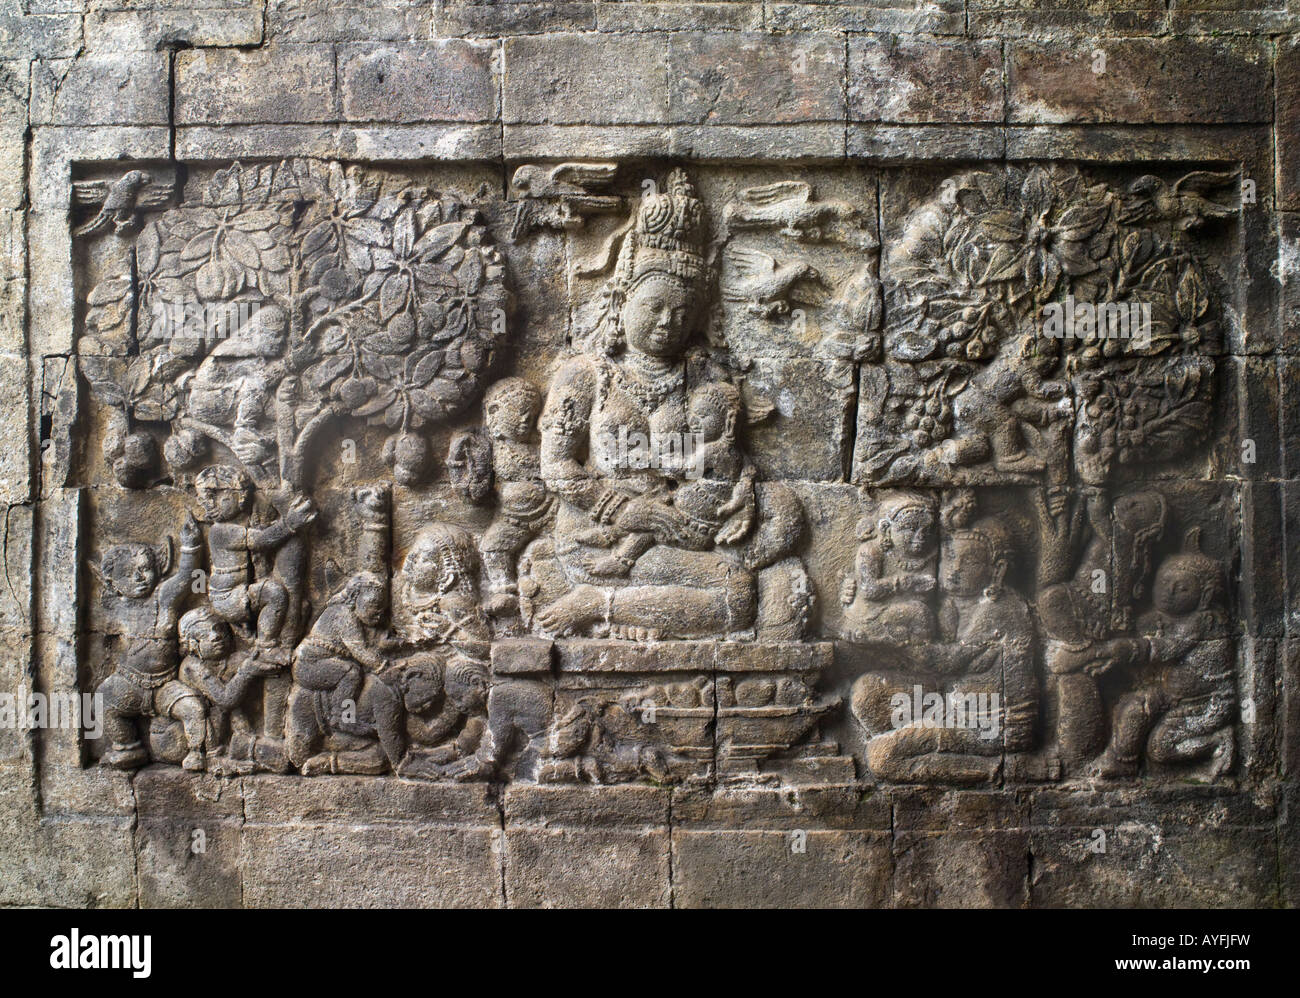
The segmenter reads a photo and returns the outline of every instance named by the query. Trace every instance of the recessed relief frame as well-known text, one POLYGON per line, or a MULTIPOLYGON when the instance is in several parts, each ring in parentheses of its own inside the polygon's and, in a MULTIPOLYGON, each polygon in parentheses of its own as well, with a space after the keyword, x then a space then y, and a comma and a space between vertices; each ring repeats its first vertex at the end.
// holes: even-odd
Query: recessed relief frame
POLYGON ((69 170, 70 343, 41 357, 42 460, 37 685, 89 697, 96 729, 38 733, 50 793, 83 781, 111 795, 115 774, 158 764, 222 778, 341 775, 442 782, 783 786, 881 784, 965 787, 1245 780, 1252 760, 1250 670, 1241 648, 1238 444, 1232 422, 1242 171, 1222 164, 1112 166, 1036 161, 889 167, 608 160, 386 165, 298 158, 181 164, 141 157, 69 170))

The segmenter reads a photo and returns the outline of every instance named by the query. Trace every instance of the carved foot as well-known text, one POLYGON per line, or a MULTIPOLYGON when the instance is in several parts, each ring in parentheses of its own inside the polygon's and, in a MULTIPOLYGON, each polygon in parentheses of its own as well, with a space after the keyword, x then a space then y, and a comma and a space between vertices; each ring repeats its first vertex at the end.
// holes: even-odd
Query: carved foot
POLYGON ((114 747, 104 753, 100 760, 101 765, 122 770, 129 770, 138 768, 147 764, 150 759, 148 749, 141 745, 136 745, 123 748, 114 747))
POLYGON ((204 755, 201 751, 196 750, 192 750, 186 754, 181 763, 182 768, 188 771, 196 772, 203 771, 206 767, 206 763, 204 755))
POLYGON ((1226 728, 1216 736, 1216 743, 1209 772, 1209 779, 1215 780, 1229 772, 1233 765, 1235 758, 1235 737, 1232 728, 1226 728))
POLYGON ((642 642, 647 641, 657 641, 660 637, 660 633, 657 629, 644 627, 616 625, 610 628, 610 637, 616 639, 642 642))
POLYGON ((601 558, 592 558, 584 560, 584 565, 589 573, 598 577, 621 577, 627 575, 632 564, 614 555, 609 555, 601 558))
POLYGON ((484 604, 484 610, 491 616, 500 618, 517 615, 519 611, 519 600, 517 594, 506 592, 497 592, 488 597, 484 604))
POLYGON ((336 758, 333 752, 327 752, 318 754, 307 759, 303 764, 300 771, 304 777, 308 777, 320 775, 328 775, 336 771, 336 758))
POLYGON ((1045 470, 1045 461, 1026 452, 1021 452, 1016 454, 995 458, 994 465, 996 470, 1008 473, 1036 473, 1045 470))
POLYGON ((1120 759, 1108 748, 1086 770, 1088 776, 1095 778, 1120 779, 1133 777, 1137 775, 1138 767, 1137 760, 1120 759))
POLYGON ((605 601, 602 592, 590 586, 579 586, 554 603, 536 612, 535 620, 542 629, 558 636, 570 635, 600 619, 604 609, 605 601))

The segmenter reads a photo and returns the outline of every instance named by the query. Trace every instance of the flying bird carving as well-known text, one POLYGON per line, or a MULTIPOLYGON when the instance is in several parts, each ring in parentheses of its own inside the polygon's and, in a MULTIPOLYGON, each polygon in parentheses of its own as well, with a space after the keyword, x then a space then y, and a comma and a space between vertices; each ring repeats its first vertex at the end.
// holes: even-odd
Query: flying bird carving
POLYGON ((823 201, 814 200, 812 185, 799 181, 784 181, 743 190, 725 207, 723 220, 725 233, 747 230, 778 230, 781 234, 800 241, 817 242, 839 235, 842 239, 845 229, 853 229, 852 238, 846 240, 861 248, 875 248, 875 240, 861 226, 863 210, 845 202, 833 200, 823 201))
POLYGON ((1160 221, 1170 222, 1179 231, 1190 231, 1210 221, 1228 218, 1239 210, 1240 181, 1237 173, 1195 171, 1181 178, 1172 185, 1150 174, 1136 179, 1121 198, 1120 220, 1127 224, 1160 221))
POLYGON ((589 163, 567 162, 553 167, 527 163, 517 169, 511 181, 511 197, 517 199, 515 220, 512 229, 512 239, 517 240, 536 230, 547 229, 566 231, 582 227, 588 215, 620 211, 624 200, 616 195, 598 192, 607 190, 614 181, 618 167, 616 163, 604 162, 589 163))
POLYGON ((118 234, 134 229, 139 223, 139 212, 162 207, 173 197, 173 185, 154 182, 150 173, 140 170, 131 170, 112 183, 104 180, 77 182, 73 184, 73 201, 78 206, 99 207, 98 213, 89 221, 74 230, 73 234, 78 237, 96 234, 112 226, 118 234))
POLYGON ((765 318, 789 314, 792 300, 801 304, 818 305, 824 303, 827 295, 817 286, 822 284, 820 274, 807 262, 797 261, 781 264, 773 257, 760 251, 732 246, 725 252, 724 260, 739 281, 723 283, 723 297, 730 301, 746 302, 750 311, 765 318))

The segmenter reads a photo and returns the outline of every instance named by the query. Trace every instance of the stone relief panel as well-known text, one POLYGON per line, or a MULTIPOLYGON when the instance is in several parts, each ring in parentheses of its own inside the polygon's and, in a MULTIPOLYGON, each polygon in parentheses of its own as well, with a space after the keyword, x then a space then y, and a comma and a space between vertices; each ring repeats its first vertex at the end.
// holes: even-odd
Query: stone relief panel
POLYGON ((87 487, 79 685, 103 699, 105 737, 84 743, 83 762, 132 770, 153 761, 222 775, 346 773, 454 781, 1000 784, 1075 780, 1231 780, 1241 771, 1234 486, 1210 479, 1225 387, 1223 278, 1236 211, 1237 177, 1207 170, 1135 176, 1045 163, 936 172, 582 161, 402 169, 307 159, 89 171, 75 182, 80 407, 63 432, 77 483, 87 487))

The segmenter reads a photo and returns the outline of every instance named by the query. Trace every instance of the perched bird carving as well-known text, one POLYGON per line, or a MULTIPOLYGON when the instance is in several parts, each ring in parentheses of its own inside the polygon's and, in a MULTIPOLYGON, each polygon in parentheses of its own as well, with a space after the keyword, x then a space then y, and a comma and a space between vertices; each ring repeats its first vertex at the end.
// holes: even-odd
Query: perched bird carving
POLYGON ((122 233, 139 225, 139 211, 160 207, 168 202, 174 194, 171 185, 155 183, 151 175, 143 170, 131 170, 112 183, 100 180, 73 183, 74 203, 81 206, 99 206, 99 211, 92 219, 74 230, 74 236, 86 236, 98 233, 112 225, 115 232, 122 233))
POLYGON ((597 192, 606 190, 614 181, 618 167, 616 163, 604 162, 589 163, 567 162, 553 167, 527 163, 517 169, 511 181, 511 198, 517 199, 515 220, 512 229, 512 239, 517 240, 536 230, 547 229, 566 231, 583 227, 586 216, 617 211, 624 205, 621 197, 597 192))
POLYGON ((807 262, 797 261, 781 264, 773 257, 760 251, 732 246, 728 248, 723 259, 739 282, 723 281, 723 295, 727 300, 747 303, 750 312, 766 318, 789 314, 792 300, 803 304, 818 305, 825 302, 827 295, 817 286, 822 284, 820 274, 807 262))
POLYGON ((852 238, 843 240, 862 248, 875 248, 875 241, 861 226, 862 210, 843 201, 814 201, 812 185, 799 181, 784 181, 743 190, 725 207, 723 222, 725 233, 747 230, 777 230, 783 235, 805 242, 817 242, 844 234, 845 227, 853 229, 852 238))
POLYGON ((1158 221, 1169 221, 1176 230, 1185 232, 1199 227, 1209 221, 1227 218, 1239 211, 1240 180, 1236 173, 1194 171, 1176 181, 1172 186, 1155 176, 1146 175, 1135 180, 1121 198, 1120 220, 1127 224, 1158 221), (1234 192, 1239 196, 1235 203, 1225 202, 1224 197, 1231 198, 1234 192))

